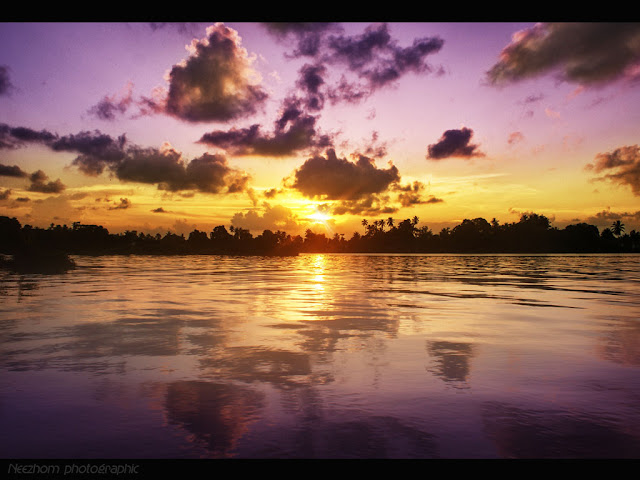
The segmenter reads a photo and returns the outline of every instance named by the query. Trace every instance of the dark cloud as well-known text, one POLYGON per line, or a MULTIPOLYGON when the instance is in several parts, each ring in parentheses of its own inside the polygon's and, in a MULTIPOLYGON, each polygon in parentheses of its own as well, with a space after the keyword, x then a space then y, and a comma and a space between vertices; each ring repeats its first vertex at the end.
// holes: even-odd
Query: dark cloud
POLYGON ((471 137, 473 136, 473 130, 465 127, 457 130, 449 130, 445 131, 437 143, 429 145, 427 159, 438 160, 451 157, 458 157, 467 158, 484 156, 485 155, 477 150, 478 145, 470 144, 471 137))
POLYGON ((167 211, 163 209, 165 208, 159 207, 150 211, 154 212, 152 213, 167 213, 167 211))
POLYGON ((269 198, 269 199, 274 198, 283 191, 273 188, 271 189, 269 189, 263 192, 264 197, 269 198))
POLYGON ((125 88, 121 95, 106 95, 94 106, 89 109, 88 113, 102 120, 106 120, 111 121, 115 120, 117 115, 121 115, 125 113, 134 102, 132 95, 133 84, 130 81, 125 88))
POLYGON ((131 203, 128 198, 120 198, 120 203, 117 204, 111 207, 109 207, 109 210, 120 210, 129 208, 131 205, 131 203))
POLYGON ((11 193, 11 189, 5 189, 4 191, 0 191, 0 200, 7 200, 9 197, 11 193))
POLYGON ((9 75, 9 67, 4 65, 0 65, 0 95, 6 95, 14 88, 10 80, 9 75))
POLYGON ((443 40, 437 37, 428 37, 416 39, 410 47, 400 47, 390 35, 386 24, 367 26, 363 34, 355 36, 330 36, 328 40, 328 54, 325 60, 331 63, 343 63, 361 79, 365 79, 371 89, 375 90, 392 83, 408 72, 420 73, 433 71, 431 67, 425 60, 428 55, 438 52, 444 44, 443 40))
POLYGON ((382 195, 370 194, 356 200, 344 200, 333 206, 332 211, 332 215, 340 215, 347 214, 369 216, 373 216, 385 214, 392 214, 398 211, 397 207, 390 205, 390 197, 387 195, 382 195))
POLYGON ((128 181, 157 185, 159 189, 168 191, 195 190, 206 193, 236 193, 246 191, 250 177, 245 173, 229 166, 224 156, 205 153, 200 157, 193 159, 188 163, 184 161, 181 154, 173 149, 158 150, 151 148, 144 149, 136 148, 129 151, 127 155, 113 170, 118 179, 128 181))
POLYGON ((289 41, 293 40, 296 44, 296 48, 289 55, 295 57, 305 56, 310 57, 314 57, 319 53, 324 37, 328 32, 339 28, 336 24, 328 22, 278 22, 276 23, 264 23, 263 25, 267 30, 271 34, 281 41, 289 41))
POLYGON ((150 22, 149 26, 154 32, 160 30, 172 29, 176 30, 179 34, 191 35, 193 36, 199 27, 199 23, 189 22, 150 22))
POLYGON ((388 189, 391 184, 400 180, 397 167, 391 166, 387 169, 378 169, 371 158, 359 154, 355 163, 343 158, 338 158, 333 149, 328 149, 325 156, 318 155, 308 159, 305 163, 294 172, 292 187, 308 197, 321 197, 330 200, 358 200, 372 194, 381 193, 388 189))
POLYGON ((37 131, 26 127, 12 127, 6 124, 0 124, 0 149, 11 149, 20 147, 25 143, 38 143, 49 144, 58 137, 58 136, 46 130, 37 131))
POLYGON ((590 171, 604 174, 597 180, 608 180, 616 184, 630 186, 634 195, 640 196, 640 147, 637 145, 620 147, 611 152, 597 154, 593 164, 588 164, 585 168, 590 171))
POLYGON ((324 106, 325 96, 320 89, 325 83, 325 77, 327 69, 324 65, 318 64, 315 65, 307 64, 300 69, 298 79, 296 84, 305 94, 305 103, 307 108, 312 111, 318 111, 322 110, 324 106))
POLYGON ((11 166, 0 164, 0 176, 4 176, 20 178, 24 178, 28 176, 28 173, 23 171, 19 166, 15 165, 11 166))
POLYGON ((414 181, 413 183, 402 186, 403 185, 395 185, 392 189, 400 192, 396 200, 400 203, 402 207, 410 207, 414 205, 439 203, 444 201, 432 195, 428 197, 425 197, 426 185, 419 181, 414 181))
POLYGON ((287 99, 284 104, 279 117, 275 122, 273 134, 263 134, 259 125, 255 124, 247 128, 238 129, 234 128, 228 131, 215 131, 204 134, 198 142, 222 148, 235 155, 256 155, 281 157, 311 148, 325 148, 332 145, 332 139, 327 135, 319 134, 316 129, 317 118, 307 114, 302 110, 299 99, 287 99))
POLYGON ((73 160, 72 164, 78 167, 80 171, 87 175, 96 176, 102 173, 106 166, 112 166, 120 162, 125 156, 125 149, 126 139, 125 135, 115 138, 97 131, 91 132, 85 131, 75 135, 71 134, 60 138, 51 144, 51 148, 55 151, 67 151, 81 154, 73 160))
POLYGON ((499 85, 534 77, 550 72, 558 72, 563 80, 584 85, 600 85, 620 79, 631 74, 633 69, 640 64, 640 23, 615 23, 592 22, 588 23, 541 23, 515 34, 510 44, 502 50, 499 61, 486 73, 490 84, 499 85))
POLYGON ((416 38, 410 46, 402 47, 391 37, 387 24, 379 24, 367 26, 361 35, 346 35, 342 28, 334 24, 312 23, 282 24, 266 24, 268 31, 280 39, 295 44, 294 51, 288 56, 313 58, 315 64, 307 64, 300 69, 297 85, 306 95, 307 109, 317 111, 323 108, 325 98, 334 104, 343 102, 354 103, 364 100, 378 89, 392 84, 409 72, 422 73, 434 71, 426 60, 427 56, 437 52, 442 48, 444 41, 437 37, 416 38), (337 81, 329 83, 327 76, 329 71, 338 77, 337 81), (341 67, 347 69, 341 76, 338 70, 341 67))
POLYGON ((609 227, 613 221, 619 220, 635 222, 640 221, 640 210, 633 212, 621 211, 623 212, 613 212, 609 207, 584 220, 586 223, 593 224, 603 227, 609 227))
POLYGON ((41 170, 39 170, 31 174, 29 178, 31 182, 31 184, 28 189, 30 191, 44 193, 60 193, 65 190, 66 187, 59 178, 55 181, 48 181, 49 177, 41 170))
POLYGON ((236 31, 219 23, 207 28, 207 37, 199 41, 195 40, 191 42, 191 54, 185 61, 173 66, 169 74, 169 89, 166 101, 166 112, 180 119, 192 122, 211 121, 227 121, 255 113, 257 109, 267 98, 267 93, 251 81, 252 72, 250 59, 236 31))

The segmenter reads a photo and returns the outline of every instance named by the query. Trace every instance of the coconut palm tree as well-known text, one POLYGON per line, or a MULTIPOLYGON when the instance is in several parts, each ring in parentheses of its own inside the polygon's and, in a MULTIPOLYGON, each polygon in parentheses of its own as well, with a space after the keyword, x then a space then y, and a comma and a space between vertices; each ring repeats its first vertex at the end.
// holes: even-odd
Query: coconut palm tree
POLYGON ((368 220, 367 219, 363 219, 361 222, 362 226, 365 228, 365 232, 366 234, 368 224, 368 220))
POLYGON ((389 217, 386 222, 387 225, 391 228, 393 227, 394 223, 394 221, 392 217, 389 217))
POLYGON ((616 221, 612 223, 611 229, 615 236, 619 237, 625 229, 624 224, 622 224, 620 220, 616 220, 616 221))

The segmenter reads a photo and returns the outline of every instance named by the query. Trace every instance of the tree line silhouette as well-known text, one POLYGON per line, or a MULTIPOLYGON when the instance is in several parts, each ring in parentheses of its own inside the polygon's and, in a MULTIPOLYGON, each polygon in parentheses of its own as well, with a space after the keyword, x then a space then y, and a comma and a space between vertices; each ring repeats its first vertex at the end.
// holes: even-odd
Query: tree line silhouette
POLYGON ((546 216, 533 213, 521 215, 519 222, 500 224, 495 218, 490 222, 483 218, 467 219, 453 228, 444 228, 436 234, 427 226, 418 227, 418 216, 397 222, 391 217, 386 219, 362 220, 363 233, 356 232, 347 240, 343 234, 336 233, 331 237, 308 229, 304 235, 290 235, 283 231, 265 230, 255 237, 246 229, 231 226, 228 231, 224 225, 215 226, 209 233, 195 229, 187 236, 169 232, 164 235, 153 235, 135 231, 113 234, 100 225, 86 225, 76 222, 69 226, 52 224, 47 228, 24 226, 15 218, 0 217, 0 253, 12 255, 46 251, 77 255, 134 254, 182 255, 187 254, 264 255, 296 255, 300 253, 612 253, 640 252, 640 234, 634 230, 624 234, 625 226, 619 220, 601 231, 594 225, 583 223, 569 225, 562 229, 554 227, 546 216))

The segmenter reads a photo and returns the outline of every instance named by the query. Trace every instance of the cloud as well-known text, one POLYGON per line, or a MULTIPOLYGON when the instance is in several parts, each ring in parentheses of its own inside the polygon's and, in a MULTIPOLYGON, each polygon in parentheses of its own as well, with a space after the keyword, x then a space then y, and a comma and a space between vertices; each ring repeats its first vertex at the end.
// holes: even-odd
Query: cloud
POLYGON ((305 64, 299 71, 299 77, 296 84, 305 94, 305 100, 306 106, 309 110, 316 111, 323 110, 325 97, 320 88, 325 84, 325 77, 327 69, 324 65, 320 64, 313 65, 309 64, 305 64))
POLYGON ((509 136, 507 142, 509 146, 511 146, 521 142, 524 141, 524 136, 521 132, 517 131, 516 132, 512 132, 509 136))
POLYGON ((393 84, 407 73, 429 73, 434 70, 426 60, 427 56, 438 52, 444 44, 443 40, 437 37, 416 38, 410 46, 402 47, 391 37, 387 24, 369 25, 360 35, 347 35, 340 26, 333 24, 291 23, 293 24, 265 24, 268 31, 280 39, 296 45, 289 57, 305 57, 314 59, 314 63, 303 66, 300 70, 297 85, 306 95, 308 109, 317 111, 323 108, 325 97, 334 104, 342 102, 355 103, 365 99, 378 89, 393 84), (338 76, 338 81, 330 83, 326 77, 329 71, 338 76), (342 75, 338 72, 341 67, 344 71, 342 75))
POLYGON ((597 154, 594 163, 586 165, 585 169, 597 173, 604 173, 601 177, 597 177, 596 180, 607 180, 620 185, 627 185, 631 187, 632 191, 635 196, 640 196, 640 147, 637 145, 620 147, 611 152, 601 153, 597 154))
POLYGON ((390 195, 385 195, 369 194, 361 198, 354 200, 344 200, 333 206, 332 211, 332 215, 340 215, 349 214, 356 215, 373 216, 385 214, 392 214, 398 211, 397 207, 390 205, 390 195))
POLYGON ((374 160, 363 155, 358 155, 355 163, 343 158, 338 158, 333 149, 328 149, 325 156, 317 155, 309 159, 293 173, 293 182, 290 186, 309 198, 319 197, 331 200, 356 200, 367 197, 369 195, 383 192, 388 189, 391 184, 400 180, 398 169, 393 165, 386 169, 380 169, 375 166, 374 160))
POLYGON ((19 166, 15 165, 11 166, 0 164, 0 176, 4 176, 20 178, 24 178, 28 176, 28 173, 23 171, 19 166))
POLYGON ((119 210, 126 209, 130 207, 131 207, 131 203, 128 198, 120 198, 120 203, 116 204, 112 207, 109 207, 109 210, 119 210))
POLYGON ((269 203, 264 202, 262 215, 257 209, 250 210, 245 213, 239 212, 234 214, 231 220, 232 226, 260 232, 266 230, 275 230, 292 231, 299 228, 298 217, 288 208, 281 205, 276 205, 272 207, 269 203))
POLYGON ((387 142, 379 142, 379 134, 377 131, 373 131, 371 137, 363 151, 365 155, 374 157, 379 158, 383 157, 387 155, 387 142))
POLYGON ((283 157, 310 148, 325 148, 332 145, 332 139, 327 135, 322 135, 317 132, 315 126, 317 118, 303 112, 298 99, 290 98, 285 101, 279 117, 275 122, 273 134, 264 134, 260 131, 261 127, 257 123, 247 128, 238 129, 234 128, 228 131, 213 131, 203 135, 198 142, 225 149, 233 155, 253 155, 283 157))
POLYGON ((640 222, 640 210, 633 212, 612 212, 609 206, 607 208, 587 218, 584 222, 604 227, 609 227, 613 221, 620 220, 640 222))
POLYGON ((547 116, 547 117, 558 120, 562 117, 561 116, 559 112, 555 111, 548 107, 546 107, 544 111, 547 116))
POLYGON ((82 173, 91 176, 96 176, 102 173, 107 166, 112 166, 118 164, 125 156, 125 149, 126 139, 125 135, 115 138, 96 130, 92 132, 84 131, 77 134, 73 134, 62 137, 51 143, 51 148, 55 151, 69 151, 81 154, 73 160, 72 165, 77 166, 82 173))
POLYGON ((278 22, 276 23, 263 23, 263 26, 276 38, 283 42, 289 42, 292 38, 296 43, 296 48, 289 55, 293 57, 307 56, 314 57, 319 53, 323 39, 328 32, 339 28, 336 24, 329 22, 324 23, 322 22, 278 22))
POLYGON ((48 144, 57 138, 58 136, 46 130, 37 131, 26 127, 12 127, 6 124, 0 124, 0 149, 14 149, 22 146, 26 143, 41 143, 48 144))
POLYGON ((640 63, 640 23, 615 23, 591 22, 589 23, 539 23, 528 29, 515 33, 510 44, 502 50, 499 61, 487 72, 487 80, 494 85, 501 85, 553 72, 557 72, 562 80, 587 86, 602 85, 633 75, 633 71, 640 63))
POLYGON ((5 189, 4 191, 0 191, 0 201, 8 199, 10 195, 12 190, 10 189, 5 189))
POLYGON ((49 178, 42 170, 38 170, 29 177, 31 184, 28 189, 30 191, 44 193, 60 193, 65 190, 66 187, 59 178, 55 181, 49 181, 48 182, 49 178))
POLYGON ((157 208, 152 210, 150 210, 154 213, 168 213, 164 208, 160 207, 157 208))
POLYGON ((426 189, 425 184, 419 181, 415 181, 412 183, 404 186, 398 185, 392 188, 393 190, 401 192, 398 195, 397 200, 402 207, 410 207, 414 205, 440 203, 444 201, 431 195, 427 198, 423 197, 426 189))
POLYGON ((360 77, 366 79, 370 88, 377 89, 397 80, 407 72, 421 73, 433 70, 425 59, 428 55, 438 52, 444 44, 443 40, 437 37, 428 37, 415 39, 410 47, 401 47, 391 38, 386 24, 367 26, 363 34, 355 36, 331 36, 328 40, 329 53, 328 61, 332 63, 345 63, 349 69, 360 77))
POLYGON ((157 185, 159 189, 168 191, 195 190, 205 193, 236 193, 246 191, 250 177, 245 173, 229 166, 225 157, 220 155, 205 154, 188 162, 184 160, 181 154, 172 148, 165 148, 161 150, 150 148, 135 148, 128 151, 127 155, 113 170, 117 178, 121 180, 157 185))
POLYGON ((5 65, 0 65, 0 95, 7 95, 14 87, 11 82, 9 76, 9 67, 5 65))
POLYGON ((453 157, 458 157, 467 158, 484 156, 484 153, 477 151, 478 145, 470 144, 471 137, 473 136, 473 130, 465 127, 457 130, 449 130, 445 131, 437 143, 429 145, 427 159, 438 160, 453 157))
POLYGON ((106 95, 94 106, 89 109, 88 113, 98 118, 98 119, 111 121, 115 120, 118 114, 123 115, 134 102, 132 95, 133 83, 129 81, 120 94, 106 95))
POLYGON ((166 113, 188 122, 219 121, 228 121, 255 113, 258 107, 267 99, 268 95, 257 83, 257 75, 251 66, 252 61, 247 52, 241 45, 241 40, 237 32, 220 23, 207 27, 206 38, 199 40, 193 40, 189 47, 190 56, 179 64, 174 65, 169 74, 169 87, 165 107, 166 113))

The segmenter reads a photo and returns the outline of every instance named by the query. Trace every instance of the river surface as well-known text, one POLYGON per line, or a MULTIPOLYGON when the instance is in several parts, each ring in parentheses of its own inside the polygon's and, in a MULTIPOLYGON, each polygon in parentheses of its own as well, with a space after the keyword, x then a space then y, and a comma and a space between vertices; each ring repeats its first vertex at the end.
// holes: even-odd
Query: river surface
POLYGON ((79 268, 62 275, 21 275, 0 271, 0 457, 9 458, 640 458, 640 255, 338 255, 307 254, 285 258, 208 256, 74 256, 79 268))

